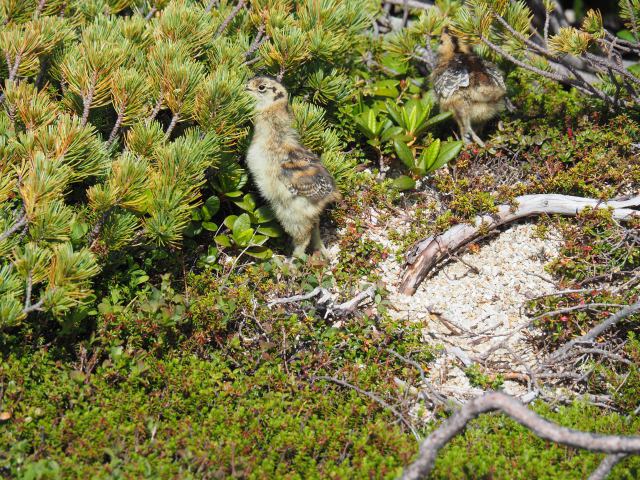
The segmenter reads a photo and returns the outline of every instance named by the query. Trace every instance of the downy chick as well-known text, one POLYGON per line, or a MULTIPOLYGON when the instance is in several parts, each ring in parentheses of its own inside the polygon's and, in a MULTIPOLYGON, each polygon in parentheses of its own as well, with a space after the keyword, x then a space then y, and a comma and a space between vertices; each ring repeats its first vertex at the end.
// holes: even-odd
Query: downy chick
POLYGON ((319 157, 302 146, 298 134, 292 125, 292 118, 288 104, 288 95, 286 89, 275 79, 264 76, 252 78, 247 84, 246 89, 256 99, 253 136, 247 155, 247 164, 255 183, 263 196, 270 204, 277 218, 284 229, 293 239, 294 248, 293 255, 299 257, 303 256, 310 241, 314 250, 319 250, 326 258, 327 252, 321 238, 319 228, 319 217, 328 203, 342 199, 333 178, 320 161, 319 157))
POLYGON ((441 45, 438 50, 438 62, 432 74, 434 89, 439 101, 441 111, 451 111, 458 125, 462 140, 469 144, 473 140, 483 147, 484 143, 473 129, 473 124, 481 126, 501 111, 505 106, 506 87, 501 73, 494 64, 484 60, 472 52, 472 50, 459 39, 449 34, 445 28, 441 37, 441 45))

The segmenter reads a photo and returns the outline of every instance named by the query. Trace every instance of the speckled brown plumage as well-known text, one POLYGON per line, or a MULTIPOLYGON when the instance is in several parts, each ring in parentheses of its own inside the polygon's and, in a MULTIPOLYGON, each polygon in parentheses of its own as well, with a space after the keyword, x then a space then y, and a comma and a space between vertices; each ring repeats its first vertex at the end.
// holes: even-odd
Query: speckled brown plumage
POLYGON ((441 37, 441 45, 438 51, 438 63, 432 74, 433 85, 442 111, 451 111, 459 127, 461 138, 467 143, 474 141, 481 145, 485 145, 474 130, 473 125, 482 125, 492 118, 505 107, 506 87, 501 73, 494 64, 484 60, 473 53, 469 47, 445 31, 441 37))
POLYGON ((323 165, 319 157, 302 146, 297 133, 292 126, 292 120, 288 105, 288 96, 284 87, 274 79, 267 77, 256 77, 248 82, 247 90, 256 98, 255 130, 247 156, 247 164, 254 180, 262 195, 268 200, 285 231, 292 237, 294 244, 294 256, 301 256, 310 242, 313 248, 326 255, 326 250, 320 237, 319 226, 319 216, 328 203, 339 200, 341 196, 337 189, 333 178, 323 165))

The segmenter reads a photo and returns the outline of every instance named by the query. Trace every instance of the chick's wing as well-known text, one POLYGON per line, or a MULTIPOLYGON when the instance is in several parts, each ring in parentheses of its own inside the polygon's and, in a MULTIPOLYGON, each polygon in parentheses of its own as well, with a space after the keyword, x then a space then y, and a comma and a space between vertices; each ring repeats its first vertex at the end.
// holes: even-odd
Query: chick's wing
POLYGON ((448 98, 459 89, 464 87, 468 87, 470 83, 470 75, 468 70, 464 63, 459 59, 456 58, 444 69, 436 74, 433 79, 434 89, 437 95, 442 98, 448 98))
POLYGON ((281 168, 283 180, 287 185, 290 191, 295 195, 303 196, 315 201, 323 199, 335 191, 335 183, 331 175, 322 164, 318 156, 307 150, 300 148, 289 151, 286 161, 281 163, 281 168))

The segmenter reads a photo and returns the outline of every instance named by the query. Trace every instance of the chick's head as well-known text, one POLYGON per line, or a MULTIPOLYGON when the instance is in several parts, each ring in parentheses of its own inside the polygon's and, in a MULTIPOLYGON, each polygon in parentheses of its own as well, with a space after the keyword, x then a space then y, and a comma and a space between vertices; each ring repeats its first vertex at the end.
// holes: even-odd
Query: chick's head
POLYGON ((266 109, 273 105, 274 103, 283 101, 287 103, 288 94, 283 85, 273 78, 265 76, 259 76, 253 78, 247 82, 246 89, 256 100, 256 110, 261 111, 266 109))

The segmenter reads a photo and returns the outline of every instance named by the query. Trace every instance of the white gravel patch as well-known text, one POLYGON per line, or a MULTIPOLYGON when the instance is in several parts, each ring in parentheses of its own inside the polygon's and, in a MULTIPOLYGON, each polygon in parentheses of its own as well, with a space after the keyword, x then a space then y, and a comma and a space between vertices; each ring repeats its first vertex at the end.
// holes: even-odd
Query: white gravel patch
MULTIPOLYGON (((515 352, 515 357, 503 348, 491 356, 508 361, 514 372, 526 372, 522 362, 528 363, 533 357, 532 349, 522 334, 522 326, 528 322, 523 307, 528 299, 557 290, 543 266, 558 253, 560 242, 554 239, 542 239, 534 236, 534 224, 516 224, 482 245, 477 253, 466 252, 458 256, 462 261, 454 260, 422 283, 414 296, 400 295, 396 289, 402 268, 394 258, 388 258, 380 267, 390 293, 391 313, 397 317, 423 324, 425 343, 443 347, 436 361, 430 365, 429 379, 440 391, 460 400, 478 395, 483 391, 471 386, 463 369, 475 358, 497 344, 506 344, 515 352), (479 273, 475 273, 468 265, 475 267, 479 273)), ((505 379, 504 390, 512 395, 523 395, 528 391, 525 384, 505 379)), ((380 242, 382 232, 371 236, 380 242)))

